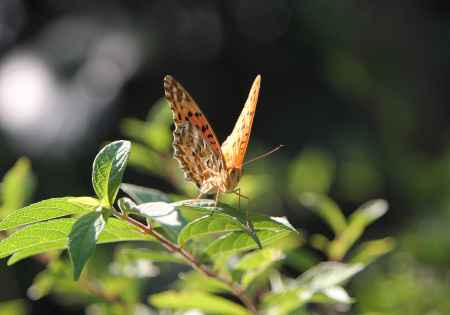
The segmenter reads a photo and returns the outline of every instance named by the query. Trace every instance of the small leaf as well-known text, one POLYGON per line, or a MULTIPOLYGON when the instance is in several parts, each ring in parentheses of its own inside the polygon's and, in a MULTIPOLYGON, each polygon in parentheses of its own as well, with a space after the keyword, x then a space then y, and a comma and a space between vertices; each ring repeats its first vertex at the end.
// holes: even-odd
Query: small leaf
POLYGON ((307 288, 312 294, 325 289, 337 286, 347 281, 357 273, 361 271, 364 267, 362 264, 347 264, 335 262, 324 262, 310 269, 301 275, 298 279, 297 286, 307 288))
POLYGON ((356 248, 350 260, 351 263, 361 263, 365 265, 369 264, 379 257, 393 250, 395 246, 395 242, 393 238, 386 238, 378 240, 368 241, 363 243, 356 248))
POLYGON ((106 224, 104 217, 101 211, 94 211, 96 212, 91 212, 81 217, 75 222, 69 235, 69 242, 68 247, 73 267, 73 274, 74 280, 78 280, 82 270, 87 261, 94 253, 97 241, 106 224))
POLYGON ((0 230, 12 229, 24 225, 61 217, 76 214, 80 214, 94 210, 99 204, 98 199, 87 197, 65 197, 61 198, 54 198, 45 200, 14 211, 11 213, 0 222, 0 230))
POLYGON ((349 295, 345 289, 339 286, 335 286, 335 287, 326 288, 319 293, 317 293, 311 298, 311 302, 322 303, 335 303, 350 304, 354 302, 354 301, 349 295))
POLYGON ((228 315, 249 315, 248 311, 240 305, 230 301, 224 298, 207 293, 195 291, 187 292, 166 291, 166 292, 155 294, 149 297, 149 302, 156 307, 166 309, 173 309, 182 310, 197 309, 209 314, 228 315))
POLYGON ((26 158, 22 157, 15 164, 4 176, 1 189, 3 203, 0 209, 0 217, 3 217, 11 211, 18 209, 24 206, 30 198, 34 190, 36 181, 32 173, 30 161, 26 158))
POLYGON ((327 197, 327 196, 315 193, 303 193, 300 197, 300 201, 305 207, 310 208, 318 214, 330 227, 337 236, 341 234, 346 227, 347 223, 342 211, 334 201, 327 197))
POLYGON ((388 205, 386 201, 381 199, 377 199, 368 202, 364 204, 353 213, 350 217, 348 226, 346 228, 338 238, 330 243, 328 253, 330 258, 334 260, 340 260, 347 252, 350 248, 359 238, 363 233, 366 227, 385 214, 388 208, 388 205))
POLYGON ((131 184, 124 183, 120 185, 121 190, 122 190, 127 194, 138 204, 142 204, 142 203, 162 201, 163 202, 170 202, 169 197, 164 193, 158 190, 144 187, 131 184))
MULTIPOLYGON (((230 232, 212 242, 206 249, 206 253, 211 256, 223 253, 237 252, 242 251, 250 250, 258 248, 258 247, 254 240, 248 233, 242 232, 230 232)), ((280 229, 276 231, 272 230, 257 230, 256 233, 263 246, 266 246, 270 244, 285 238, 289 236, 296 235, 292 231, 284 229, 280 229)))
POLYGON ((134 207, 136 207, 136 204, 130 198, 124 197, 122 198, 120 198, 117 203, 119 208, 123 213, 128 213, 126 214, 133 213, 134 213, 134 207))
POLYGON ((111 207, 116 197, 126 166, 131 146, 129 141, 120 140, 111 143, 105 146, 97 155, 93 163, 92 182, 94 190, 99 198, 103 202, 105 206, 111 207))
POLYGON ((172 204, 164 202, 147 202, 149 203, 140 204, 132 208, 134 212, 152 221, 158 222, 166 232, 169 238, 173 241, 175 241, 180 231, 186 223, 186 221, 181 215, 178 209, 173 206, 172 204))

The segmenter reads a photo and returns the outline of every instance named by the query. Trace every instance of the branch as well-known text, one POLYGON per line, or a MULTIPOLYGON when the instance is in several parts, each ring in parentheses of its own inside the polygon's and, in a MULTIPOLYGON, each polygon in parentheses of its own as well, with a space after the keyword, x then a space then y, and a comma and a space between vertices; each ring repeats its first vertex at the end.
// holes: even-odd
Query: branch
POLYGON ((150 235, 157 239, 169 252, 177 253, 183 257, 192 267, 206 276, 213 278, 227 285, 231 291, 247 308, 252 314, 257 315, 258 313, 254 304, 250 297, 245 293, 244 289, 230 279, 226 278, 219 274, 211 270, 196 259, 192 254, 176 244, 175 244, 166 238, 150 226, 148 226, 132 218, 125 214, 114 209, 113 215, 121 219, 125 220, 129 223, 140 229, 142 233, 150 235))

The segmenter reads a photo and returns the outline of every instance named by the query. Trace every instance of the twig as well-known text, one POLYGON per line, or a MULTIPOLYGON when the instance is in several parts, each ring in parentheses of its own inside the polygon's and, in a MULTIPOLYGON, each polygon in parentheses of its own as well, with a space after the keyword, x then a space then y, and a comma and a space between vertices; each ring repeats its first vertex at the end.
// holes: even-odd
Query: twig
POLYGON ((150 235, 156 239, 170 252, 177 253, 183 257, 192 267, 208 277, 213 278, 227 285, 231 291, 247 308, 252 314, 257 315, 258 313, 254 304, 250 297, 245 293, 244 289, 230 279, 226 278, 211 270, 206 266, 199 262, 192 254, 181 247, 175 244, 163 236, 150 226, 148 226, 132 218, 127 215, 116 210, 114 210, 113 215, 121 219, 125 220, 129 223, 140 229, 142 233, 150 235))

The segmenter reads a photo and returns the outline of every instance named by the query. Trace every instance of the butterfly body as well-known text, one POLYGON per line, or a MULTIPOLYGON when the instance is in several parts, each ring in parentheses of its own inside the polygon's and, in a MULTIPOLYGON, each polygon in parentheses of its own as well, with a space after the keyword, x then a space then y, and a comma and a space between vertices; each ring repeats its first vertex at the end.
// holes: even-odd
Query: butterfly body
POLYGON ((260 81, 260 76, 256 77, 243 110, 231 134, 221 146, 210 125, 198 106, 186 90, 174 79, 170 76, 165 76, 164 81, 165 94, 170 104, 175 124, 173 147, 174 147, 174 155, 183 170, 186 180, 193 182, 199 189, 200 195, 216 193, 218 198, 219 193, 233 192, 236 188, 242 175, 242 166, 249 139, 259 91, 260 81))

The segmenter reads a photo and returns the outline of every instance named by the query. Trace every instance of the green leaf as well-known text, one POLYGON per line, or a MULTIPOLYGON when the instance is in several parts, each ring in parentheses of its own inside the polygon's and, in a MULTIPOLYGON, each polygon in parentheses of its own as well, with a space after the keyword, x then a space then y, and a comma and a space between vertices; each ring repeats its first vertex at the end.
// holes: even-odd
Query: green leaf
POLYGON ((386 201, 381 199, 377 199, 368 202, 364 204, 359 208, 350 216, 348 225, 346 228, 338 238, 330 243, 328 254, 331 259, 336 260, 340 260, 347 252, 350 248, 359 238, 363 233, 366 227, 385 214, 388 208, 388 205, 386 201))
POLYGON ((365 265, 368 265, 379 257, 393 250, 395 246, 395 242, 393 238, 388 237, 380 240, 367 241, 363 243, 356 248, 350 260, 351 263, 361 263, 365 265))
POLYGON ((310 269, 301 275, 297 280, 297 286, 307 288, 311 293, 311 295, 319 291, 337 286, 347 281, 357 273, 361 271, 364 267, 362 264, 347 264, 335 262, 324 262, 310 269))
MULTIPOLYGON (((224 233, 236 231, 243 231, 249 234, 254 232, 248 230, 247 223, 247 219, 245 213, 237 211, 230 207, 224 208, 196 207, 191 208, 208 214, 204 216, 192 221, 186 225, 180 233, 178 239, 178 243, 181 245, 185 244, 188 240, 213 234, 224 233)), ((265 230, 278 231, 283 229, 290 230, 293 232, 298 233, 284 217, 271 217, 255 214, 250 214, 249 217, 254 231, 265 230)), ((207 205, 206 201, 202 201, 203 205, 207 205)), ((255 241, 255 235, 250 235, 254 239, 255 241)), ((175 205, 179 203, 171 203, 175 205)))
POLYGON ((276 248, 265 248, 258 251, 252 252, 244 256, 238 263, 235 267, 236 270, 240 270, 243 273, 241 281, 242 286, 246 288, 259 276, 264 273, 276 262, 282 260, 285 256, 282 251, 276 248))
POLYGON ((106 222, 101 211, 94 211, 96 212, 91 212, 79 218, 74 224, 69 235, 69 240, 68 247, 73 267, 73 274, 74 280, 78 280, 82 270, 87 261, 93 254, 95 250, 96 244, 100 234, 104 229, 106 222))
POLYGON ((22 157, 15 164, 5 175, 2 182, 1 191, 3 203, 0 209, 0 218, 12 211, 20 208, 24 206, 30 198, 34 190, 36 181, 32 173, 30 161, 26 158, 22 157))
POLYGON ((146 218, 149 220, 159 223, 162 229, 164 229, 168 236, 172 241, 176 241, 178 235, 181 229, 185 226, 187 222, 181 215, 178 209, 169 203, 163 202, 150 202, 138 205, 132 208, 133 211, 146 218))
POLYGON ((62 198, 54 198, 45 200, 14 211, 11 213, 0 222, 0 230, 12 229, 24 225, 75 214, 80 214, 94 210, 99 204, 97 199, 89 197, 64 197, 62 198))
POLYGON ((178 243, 181 247, 189 240, 193 238, 218 233, 223 233, 233 231, 241 231, 243 228, 242 224, 237 220, 227 215, 222 214, 218 213, 213 214, 204 216, 190 222, 186 225, 180 233, 178 237, 178 243))
POLYGON ((66 240, 72 226, 76 219, 68 218, 65 219, 58 219, 34 224, 15 232, 0 242, 0 258, 8 256, 16 252, 45 244, 49 246, 54 243, 62 240, 66 240))
MULTIPOLYGON (((242 232, 231 232, 226 234, 212 242, 206 249, 206 253, 211 256, 223 253, 237 252, 250 250, 258 248, 258 247, 254 240, 248 233, 242 232)), ((257 230, 256 233, 263 246, 266 246, 285 238, 297 234, 289 230, 283 229, 275 230, 257 230)))
POLYGON ((131 143, 129 141, 120 140, 111 143, 105 146, 97 155, 93 163, 92 182, 95 192, 104 205, 108 207, 112 206, 116 197, 126 166, 131 147, 131 143))
POLYGON ((121 190, 122 190, 127 194, 138 204, 150 202, 156 202, 160 201, 165 202, 170 202, 169 197, 164 193, 158 190, 144 187, 131 184, 124 183, 120 185, 121 190))
POLYGON ((334 201, 327 197, 327 196, 315 193, 304 193, 300 195, 300 201, 304 207, 310 208, 318 214, 330 227, 337 236, 343 232, 347 225, 347 223, 342 211, 334 201))
MULTIPOLYGON (((37 223, 26 227, 12 234, 7 238, 0 241, 0 258, 6 257, 12 255, 8 262, 8 266, 25 258, 51 250, 62 249, 67 248, 68 242, 68 237, 72 227, 76 220, 72 218, 63 218, 59 219, 37 223)), ((137 229, 124 221, 113 218, 109 218, 106 227, 98 240, 97 244, 105 243, 109 243, 125 241, 131 241, 154 240, 153 238, 142 233, 137 229)))
POLYGON ((324 262, 310 269, 299 277, 295 282, 291 282, 288 288, 283 288, 278 292, 273 292, 266 295, 263 300, 263 304, 267 313, 271 313, 283 315, 291 314, 292 311, 302 307, 309 302, 313 302, 328 303, 332 302, 351 303, 352 300, 343 288, 338 286, 347 281, 364 268, 361 264, 346 264, 334 262, 324 262))
POLYGON ((248 311, 240 305, 230 301, 224 298, 207 293, 194 291, 186 292, 167 291, 162 293, 152 295, 149 299, 149 302, 156 307, 166 309, 175 309, 182 310, 197 309, 209 314, 228 315, 249 315, 248 311))

